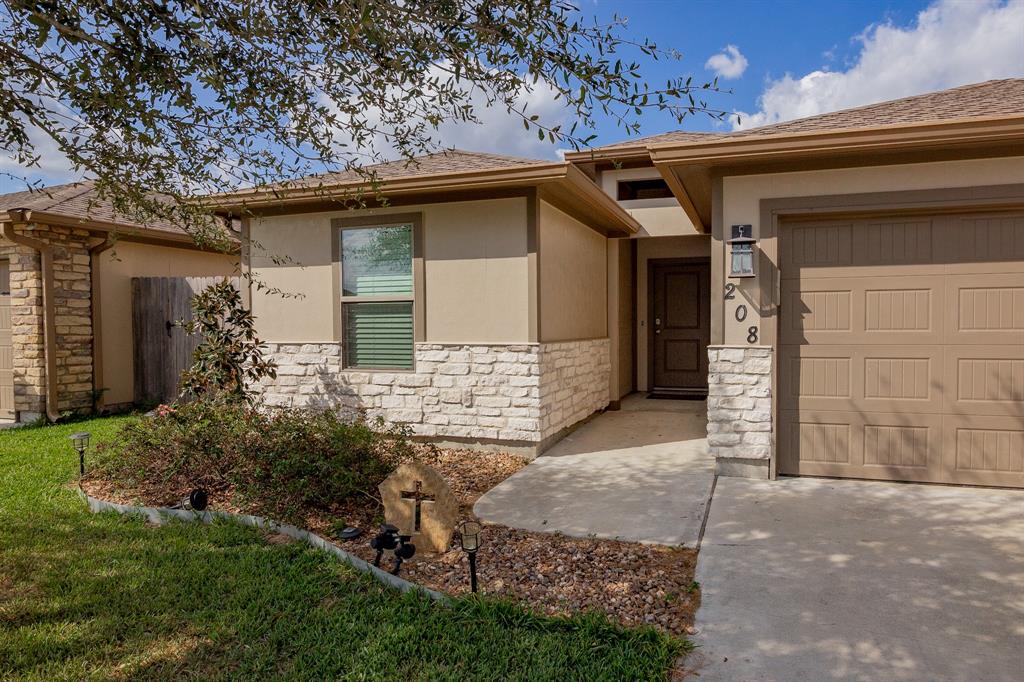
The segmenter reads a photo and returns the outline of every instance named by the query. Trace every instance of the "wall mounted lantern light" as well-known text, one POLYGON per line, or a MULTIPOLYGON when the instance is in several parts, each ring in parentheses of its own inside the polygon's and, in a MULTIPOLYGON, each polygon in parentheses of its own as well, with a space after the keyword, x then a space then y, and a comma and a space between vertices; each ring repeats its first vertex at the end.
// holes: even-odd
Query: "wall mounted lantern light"
POLYGON ((752 225, 731 225, 731 237, 727 240, 730 250, 730 265, 729 276, 735 278, 747 278, 755 276, 754 246, 756 241, 752 236, 752 225))
POLYGON ((80 472, 80 477, 85 475, 85 471, 84 456, 89 444, 90 436, 90 432, 78 432, 69 436, 74 448, 77 452, 79 456, 80 472))

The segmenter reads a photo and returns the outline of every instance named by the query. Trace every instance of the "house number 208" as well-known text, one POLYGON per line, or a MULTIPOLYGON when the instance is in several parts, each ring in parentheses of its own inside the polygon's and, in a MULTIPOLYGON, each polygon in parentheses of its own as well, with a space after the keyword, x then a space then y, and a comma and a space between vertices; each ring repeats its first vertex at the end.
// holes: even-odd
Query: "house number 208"
MULTIPOLYGON (((734 314, 736 321, 741 322, 745 321, 748 315, 748 310, 746 304, 739 304, 735 310, 734 314)), ((746 339, 749 344, 754 344, 758 342, 758 328, 755 324, 747 329, 747 335, 746 339)), ((734 300, 737 288, 736 285, 730 282, 725 285, 724 300, 734 300)))

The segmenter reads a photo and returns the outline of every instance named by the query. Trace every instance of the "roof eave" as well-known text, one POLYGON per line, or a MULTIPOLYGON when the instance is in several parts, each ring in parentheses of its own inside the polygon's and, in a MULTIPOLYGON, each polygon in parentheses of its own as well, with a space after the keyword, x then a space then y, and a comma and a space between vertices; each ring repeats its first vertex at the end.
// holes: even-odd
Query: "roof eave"
POLYGON ((375 185, 364 180, 334 183, 326 182, 314 187, 286 187, 279 190, 262 189, 241 191, 208 196, 204 201, 205 206, 216 211, 226 211, 302 203, 312 200, 346 199, 374 194, 394 195, 436 192, 446 192, 497 187, 510 187, 532 184, 564 175, 564 163, 558 163, 532 165, 519 168, 433 174, 383 180, 375 185))
MULTIPOLYGON (((104 221, 88 220, 62 214, 30 209, 8 209, 0 213, 0 222, 27 223, 34 223, 86 230, 92 232, 116 235, 117 239, 125 241, 139 241, 153 244, 204 250, 209 250, 197 244, 188 234, 170 232, 166 230, 159 230, 137 225, 104 221)), ((236 243, 233 253, 237 252, 239 247, 236 243)))
POLYGON ((518 168, 416 176, 383 181, 376 187, 369 187, 363 182, 341 183, 310 188, 294 188, 279 192, 265 190, 212 196, 206 199, 205 206, 220 213, 254 212, 264 208, 278 208, 326 200, 340 200, 378 196, 394 198, 410 195, 427 197, 436 195, 440 197, 458 192, 500 190, 535 187, 542 188, 554 199, 561 199, 593 228, 604 234, 630 235, 639 231, 640 226, 633 217, 608 196, 578 168, 567 162, 554 162, 518 168))
POLYGON ((712 141, 655 144, 648 148, 654 163, 694 163, 720 165, 750 161, 761 161, 827 154, 858 152, 896 151, 937 144, 959 144, 996 142, 1007 139, 1018 139, 1024 135, 1024 114, 986 118, 975 118, 938 122, 928 122, 816 131, 725 137, 712 141))
POLYGON ((1024 116, 1014 115, 979 119, 892 125, 770 135, 750 135, 736 138, 653 145, 649 148, 652 160, 697 228, 707 233, 711 226, 711 197, 707 195, 713 168, 717 174, 728 174, 728 169, 751 171, 760 167, 767 173, 772 168, 795 163, 826 163, 837 167, 871 163, 872 158, 887 158, 904 153, 925 153, 936 149, 955 150, 983 149, 1008 142, 1024 143, 1024 116))
POLYGON ((563 157, 568 161, 574 163, 591 163, 642 160, 649 160, 650 156, 647 144, 637 144, 639 145, 608 149, 601 149, 583 150, 575 152, 566 152, 563 157))

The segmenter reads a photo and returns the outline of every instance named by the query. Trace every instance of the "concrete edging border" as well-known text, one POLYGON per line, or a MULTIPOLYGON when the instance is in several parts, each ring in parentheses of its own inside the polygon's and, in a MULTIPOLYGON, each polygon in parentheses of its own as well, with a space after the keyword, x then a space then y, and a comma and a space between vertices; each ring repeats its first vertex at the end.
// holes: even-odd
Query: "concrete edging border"
POLYGON ((198 522, 208 524, 218 519, 230 521, 241 525, 270 530, 304 542, 315 548, 328 553, 350 565, 354 569, 369 574, 382 583, 403 592, 417 591, 438 602, 447 603, 450 597, 436 591, 411 582, 387 572, 351 554, 332 542, 310 531, 259 516, 218 511, 199 512, 179 509, 118 504, 95 498, 79 489, 79 493, 93 513, 110 511, 125 515, 138 515, 155 524, 162 525, 171 519, 187 522, 198 522))

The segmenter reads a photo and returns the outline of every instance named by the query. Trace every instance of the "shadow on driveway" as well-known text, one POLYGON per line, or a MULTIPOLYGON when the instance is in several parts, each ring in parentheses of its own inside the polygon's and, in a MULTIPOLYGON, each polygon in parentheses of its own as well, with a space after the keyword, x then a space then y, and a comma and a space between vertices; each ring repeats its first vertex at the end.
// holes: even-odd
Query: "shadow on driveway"
POLYGON ((701 648, 687 667, 696 668, 701 680, 962 680, 1024 680, 1024 492, 942 486, 795 478, 766 481, 722 478, 718 481, 698 561, 697 578, 702 588, 702 604, 696 620, 701 648))

